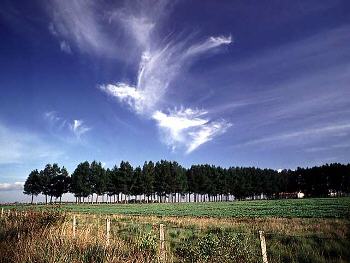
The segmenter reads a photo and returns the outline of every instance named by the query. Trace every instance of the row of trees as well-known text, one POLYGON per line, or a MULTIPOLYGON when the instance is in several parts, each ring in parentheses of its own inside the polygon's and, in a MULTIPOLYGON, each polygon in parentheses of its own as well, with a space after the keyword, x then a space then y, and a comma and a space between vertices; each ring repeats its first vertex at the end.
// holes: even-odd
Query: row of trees
POLYGON ((136 201, 178 202, 183 201, 191 202, 208 201, 218 201, 229 200, 231 195, 238 199, 257 196, 262 194, 268 198, 275 198, 284 197, 289 193, 303 192, 308 197, 328 196, 330 192, 350 193, 350 164, 346 165, 337 163, 310 168, 298 168, 294 171, 290 170, 277 171, 272 169, 262 169, 251 167, 237 167, 223 168, 219 166, 207 165, 193 165, 187 170, 176 162, 162 160, 155 163, 151 161, 145 162, 143 166, 134 168, 127 162, 122 161, 119 166, 105 169, 100 162, 81 162, 70 177, 65 167, 60 168, 57 164, 47 164, 42 171, 35 170, 30 173, 24 185, 24 193, 33 196, 44 194, 47 202, 49 195, 51 203, 53 197, 61 199, 63 194, 69 192, 74 194, 77 202, 84 202, 88 196, 91 202, 98 202, 101 195, 103 203, 106 194, 112 202, 129 202, 132 196, 136 201))

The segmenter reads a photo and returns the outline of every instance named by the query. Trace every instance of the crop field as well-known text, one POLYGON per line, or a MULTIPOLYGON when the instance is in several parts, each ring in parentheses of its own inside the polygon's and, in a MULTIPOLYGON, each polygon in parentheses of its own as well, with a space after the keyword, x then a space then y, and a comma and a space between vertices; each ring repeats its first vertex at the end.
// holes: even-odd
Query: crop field
MULTIPOLYGON (((63 204, 58 208, 63 211, 77 213, 104 214, 137 215, 172 216, 216 217, 232 218, 250 218, 271 217, 294 218, 350 218, 350 197, 344 197, 342 198, 326 198, 294 199, 272 200, 243 201, 223 202, 187 203, 164 203, 142 204, 63 204)), ((17 209, 24 209, 32 206, 16 206, 17 209)), ((48 206, 33 206, 37 209, 44 209, 48 206)))
POLYGON ((319 199, 248 201, 242 201, 215 203, 139 204, 92 204, 33 205, 4 206, 4 215, 0 220, 0 262, 207 262, 262 262, 259 231, 264 231, 269 262, 350 262, 350 215, 350 198, 321 198, 319 199), (161 223, 164 227, 164 255, 160 251, 161 244, 159 237, 161 223), (111 224, 107 239, 106 231, 107 218, 111 224), (75 222, 75 227, 72 231, 72 222, 75 222))

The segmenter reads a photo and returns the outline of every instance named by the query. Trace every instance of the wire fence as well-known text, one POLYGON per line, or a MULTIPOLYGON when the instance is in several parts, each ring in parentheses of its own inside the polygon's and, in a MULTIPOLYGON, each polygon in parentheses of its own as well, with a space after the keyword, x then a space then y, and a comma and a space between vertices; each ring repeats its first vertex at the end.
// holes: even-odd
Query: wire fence
MULTIPOLYGON (((322 262, 328 262, 329 257, 339 258, 346 262, 350 257, 348 250, 350 243, 348 236, 343 237, 309 233, 305 234, 290 234, 274 232, 256 231, 241 231, 231 228, 186 226, 167 222, 144 222, 139 219, 125 218, 109 215, 67 214, 65 220, 61 226, 61 235, 65 237, 80 238, 97 238, 109 246, 119 240, 137 245, 142 249, 156 249, 160 258, 173 261, 177 258, 185 259, 196 263, 196 258, 209 259, 213 257, 242 257, 247 258, 246 262, 250 262, 250 259, 257 259, 261 262, 281 262, 316 261, 315 258, 322 262)), ((21 217, 27 217, 29 212, 43 214, 46 212, 32 212, 1 209, 1 218, 14 219, 21 217)))

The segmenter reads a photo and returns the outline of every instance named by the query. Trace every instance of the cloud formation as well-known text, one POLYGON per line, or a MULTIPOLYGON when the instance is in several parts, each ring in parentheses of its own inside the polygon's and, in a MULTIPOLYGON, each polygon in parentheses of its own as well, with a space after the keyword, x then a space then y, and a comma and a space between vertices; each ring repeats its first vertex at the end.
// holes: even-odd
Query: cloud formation
POLYGON ((302 130, 291 132, 290 131, 283 133, 273 135, 252 140, 251 140, 239 145, 239 146, 243 146, 263 144, 269 143, 270 147, 272 144, 270 143, 285 143, 294 144, 297 140, 299 145, 301 142, 308 143, 320 139, 327 137, 327 138, 337 136, 341 136, 341 137, 350 135, 350 123, 333 123, 335 124, 330 124, 320 127, 312 127, 306 128, 302 130))
POLYGON ((90 130, 91 128, 84 125, 84 121, 80 120, 73 120, 73 122, 70 126, 70 128, 77 138, 80 138, 82 134, 83 134, 90 130))
POLYGON ((65 52, 66 53, 71 54, 72 52, 70 45, 65 41, 61 41, 60 43, 60 47, 61 51, 65 52))
MULTIPOLYGON (((171 85, 175 82, 176 78, 198 59, 202 54, 209 55, 218 48, 232 43, 232 37, 223 35, 202 37, 195 39, 193 34, 185 38, 175 36, 159 37, 158 31, 165 13, 171 9, 170 1, 139 2, 131 3, 127 1, 116 10, 114 6, 110 11, 106 11, 107 3, 99 5, 89 1, 75 0, 69 2, 54 0, 50 6, 50 12, 52 20, 49 26, 50 33, 59 40, 61 51, 72 54, 72 48, 77 48, 84 53, 116 57, 121 60, 125 60, 127 52, 138 54, 138 71, 135 83, 118 82, 100 85, 100 89, 127 106, 133 111, 143 117, 155 120, 162 134, 166 133, 163 126, 155 116, 169 106, 166 95, 171 85), (118 31, 120 35, 110 33, 118 31)), ((222 132, 213 131, 219 121, 211 120, 209 111, 201 130, 196 132, 184 130, 180 133, 187 133, 184 140, 172 139, 177 144, 181 143, 188 146, 187 152, 191 152, 199 146, 222 132)), ((82 120, 74 120, 74 122, 62 126, 69 126, 71 130, 78 138, 90 129, 84 125, 82 120)), ((186 121, 182 117, 178 121, 186 121)), ((216 128, 220 129, 221 125, 216 128)))
POLYGON ((0 183, 0 191, 6 191, 19 190, 23 190, 24 182, 16 182, 14 183, 0 183))
POLYGON ((181 109, 177 111, 172 111, 167 114, 161 111, 157 111, 152 115, 153 119, 157 121, 158 125, 162 130, 164 134, 163 138, 166 144, 170 146, 174 150, 179 146, 185 146, 186 150, 186 153, 190 153, 203 144, 211 140, 216 136, 225 132, 231 125, 230 123, 224 120, 218 121, 211 121, 206 118, 207 111, 195 110, 188 108, 186 109, 181 109))
POLYGON ((44 118, 48 121, 52 128, 53 128, 57 131, 63 131, 67 129, 73 133, 76 138, 80 139, 82 135, 91 130, 91 127, 89 127, 85 125, 83 120, 79 119, 75 119, 71 121, 69 121, 60 116, 59 116, 58 112, 54 111, 51 111, 44 113, 44 118))
POLYGON ((52 21, 49 26, 50 33, 59 39, 61 50, 66 51, 68 46, 70 50, 70 43, 74 44, 77 48, 83 52, 107 56, 115 56, 116 50, 115 43, 104 30, 101 20, 103 20, 103 16, 98 12, 99 8, 94 1, 88 1, 78 0, 66 1, 54 0, 49 3, 47 7, 51 16, 52 21), (62 43, 64 43, 62 50, 62 43))
POLYGON ((188 154, 204 143, 210 141, 216 136, 226 131, 230 124, 224 120, 220 121, 213 121, 209 119, 209 113, 204 111, 199 111, 188 108, 184 110, 176 111, 176 109, 168 114, 164 113, 162 109, 167 103, 165 97, 171 83, 173 83, 177 76, 193 63, 201 54, 210 54, 210 52, 221 46, 231 44, 232 40, 232 36, 214 36, 208 37, 203 40, 194 40, 189 38, 184 40, 178 41, 174 39, 166 41, 157 41, 152 31, 157 26, 151 17, 147 17, 143 13, 140 17, 127 11, 126 14, 118 11, 117 16, 122 24, 133 35, 136 42, 142 49, 142 54, 139 64, 136 84, 122 83, 100 85, 100 89, 113 97, 117 98, 119 102, 127 104, 129 108, 139 115, 155 120, 162 133, 166 138, 162 140, 174 150, 179 144, 184 145, 188 154), (206 118, 200 117, 206 114, 206 118))

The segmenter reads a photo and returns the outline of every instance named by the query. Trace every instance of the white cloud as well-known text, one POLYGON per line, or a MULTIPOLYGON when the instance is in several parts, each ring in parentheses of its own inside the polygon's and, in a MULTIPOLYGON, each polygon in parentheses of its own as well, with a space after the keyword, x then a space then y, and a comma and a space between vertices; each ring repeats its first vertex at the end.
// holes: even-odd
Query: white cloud
POLYGON ((91 129, 92 128, 85 125, 83 120, 76 119, 72 121, 68 121, 62 117, 60 117, 56 111, 52 111, 44 113, 44 118, 48 121, 52 128, 55 132, 59 131, 63 131, 68 129, 70 131, 79 139, 80 139, 82 135, 91 130, 91 129))
POLYGON ((0 183, 0 191, 4 191, 19 190, 23 190, 24 182, 16 182, 14 183, 0 183))
POLYGON ((325 137, 338 136, 346 136, 350 134, 350 123, 340 123, 336 124, 328 124, 327 126, 317 127, 313 127, 307 128, 303 130, 292 132, 288 132, 265 137, 248 141, 237 146, 247 146, 261 144, 265 144, 269 143, 270 144, 279 142, 295 143, 298 141, 299 143, 304 142, 309 143, 310 141, 314 141, 318 139, 321 139, 325 137))
POLYGON ((139 66, 137 81, 135 86, 125 83, 119 83, 115 85, 111 84, 107 85, 101 85, 100 88, 121 101, 125 102, 135 110, 138 114, 151 114, 160 107, 159 102, 161 102, 170 84, 186 65, 190 64, 195 56, 217 47, 231 43, 231 37, 224 37, 211 37, 205 41, 187 46, 185 42, 172 43, 168 43, 162 47, 152 51, 146 50, 143 52, 139 66))
MULTIPOLYGON (((71 43, 75 44, 82 52, 93 53, 100 55, 111 55, 115 54, 116 48, 113 42, 104 31, 101 23, 102 17, 98 12, 98 6, 92 1, 75 0, 67 1, 54 0, 49 3, 47 8, 52 18, 52 21, 49 26, 49 30, 54 36, 64 40, 66 44, 71 43)), ((62 41, 61 43, 61 50, 62 48, 62 41)))
POLYGON ((60 47, 61 51, 68 53, 68 54, 72 54, 72 51, 70 45, 65 41, 61 41, 60 43, 60 47))
POLYGON ((181 109, 178 111, 174 111, 167 114, 158 110, 152 115, 153 119, 157 121, 158 125, 162 132, 164 142, 174 150, 180 146, 185 146, 186 150, 186 153, 190 153, 203 144, 211 140, 216 136, 225 132, 231 125, 231 124, 223 120, 213 122, 206 118, 207 112, 199 110, 195 110, 189 108, 185 109, 181 109))
POLYGON ((148 47, 149 41, 150 36, 153 28, 155 27, 155 23, 151 21, 148 17, 144 16, 145 17, 139 17, 132 15, 127 15, 123 13, 119 12, 115 13, 116 17, 117 16, 127 32, 133 36, 133 37, 139 45, 146 47, 148 47))
POLYGON ((126 104, 135 112, 147 118, 151 118, 157 121, 159 127, 164 135, 163 141, 174 149, 180 146, 184 146, 188 154, 201 145, 211 140, 216 136, 226 131, 231 125, 224 120, 216 121, 210 121, 208 112, 189 109, 175 110, 166 114, 161 109, 167 104, 165 96, 170 85, 181 72, 185 71, 186 67, 193 63, 198 56, 205 53, 210 55, 210 51, 223 45, 227 45, 232 43, 232 36, 213 36, 201 41, 194 41, 189 38, 179 41, 172 39, 157 41, 154 31, 156 27, 157 18, 161 10, 166 5, 161 5, 154 9, 158 11, 147 16, 141 9, 136 15, 134 10, 123 10, 114 13, 113 18, 118 18, 125 28, 133 37, 137 45, 143 48, 142 55, 140 58, 136 84, 123 83, 100 85, 100 89, 109 95, 116 98, 121 102, 126 104))
POLYGON ((218 47, 222 45, 227 45, 232 43, 232 37, 230 36, 226 37, 224 36, 220 36, 214 37, 212 36, 203 42, 193 45, 189 48, 188 49, 185 55, 186 56, 190 56, 199 54, 207 51, 214 48, 218 47))
POLYGON ((84 125, 84 122, 81 120, 74 120, 72 124, 71 123, 70 128, 73 132, 77 138, 80 138, 82 134, 83 134, 90 130, 91 128, 84 125))
POLYGON ((120 102, 124 102, 126 103, 133 109, 138 113, 141 113, 143 108, 142 105, 145 98, 141 92, 139 91, 134 87, 129 86, 123 83, 117 83, 116 85, 112 84, 102 85, 101 84, 100 89, 110 95, 117 98, 120 102))

